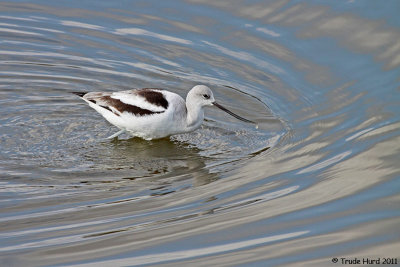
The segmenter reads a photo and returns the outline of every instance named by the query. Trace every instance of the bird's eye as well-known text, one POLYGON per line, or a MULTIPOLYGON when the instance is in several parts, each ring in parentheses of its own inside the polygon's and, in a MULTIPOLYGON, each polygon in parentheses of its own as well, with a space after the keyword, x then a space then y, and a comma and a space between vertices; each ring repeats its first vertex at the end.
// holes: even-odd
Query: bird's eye
POLYGON ((203 96, 205 99, 209 99, 211 97, 207 94, 203 94, 203 96))

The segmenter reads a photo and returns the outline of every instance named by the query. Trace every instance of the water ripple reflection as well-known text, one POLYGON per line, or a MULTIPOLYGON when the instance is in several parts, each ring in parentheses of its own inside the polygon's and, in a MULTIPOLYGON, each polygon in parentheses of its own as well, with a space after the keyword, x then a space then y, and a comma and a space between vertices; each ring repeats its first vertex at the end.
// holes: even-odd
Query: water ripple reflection
POLYGON ((217 1, 135 1, 131 2, 87 1, 78 3, 38 1, 32 2, 0 2, 0 266, 81 266, 102 265, 225 266, 330 265, 332 257, 397 257, 398 248, 400 168, 398 163, 400 147, 399 42, 399 22, 396 4, 386 0, 378 9, 373 1, 324 2, 256 1, 239 2, 217 1), (210 107, 206 109, 204 125, 195 132, 152 141, 124 136, 119 140, 103 140, 116 130, 68 91, 113 91, 145 87, 161 87, 184 96, 195 84, 206 84, 213 89, 216 99, 234 112, 257 122, 258 130, 210 107))

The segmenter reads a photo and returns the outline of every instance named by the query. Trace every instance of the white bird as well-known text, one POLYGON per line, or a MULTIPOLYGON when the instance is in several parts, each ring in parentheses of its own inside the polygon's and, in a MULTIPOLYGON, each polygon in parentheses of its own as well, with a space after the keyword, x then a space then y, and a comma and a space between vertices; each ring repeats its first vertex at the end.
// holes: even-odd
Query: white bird
POLYGON ((165 90, 153 88, 136 89, 117 92, 71 92, 79 96, 104 117, 106 120, 121 130, 107 138, 110 139, 114 138, 125 132, 137 137, 148 140, 161 138, 176 134, 191 132, 199 128, 204 120, 204 114, 203 107, 213 105, 217 107, 238 119, 250 123, 255 123, 233 113, 216 102, 210 88, 204 85, 197 85, 192 88, 187 95, 186 101, 179 95, 165 90))

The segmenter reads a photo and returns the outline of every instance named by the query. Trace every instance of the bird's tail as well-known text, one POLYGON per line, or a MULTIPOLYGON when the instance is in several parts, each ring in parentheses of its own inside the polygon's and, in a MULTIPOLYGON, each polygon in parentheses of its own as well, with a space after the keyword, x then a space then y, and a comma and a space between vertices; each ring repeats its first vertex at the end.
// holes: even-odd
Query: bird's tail
POLYGON ((69 92, 71 93, 80 96, 78 97, 82 97, 88 93, 86 92, 69 92))

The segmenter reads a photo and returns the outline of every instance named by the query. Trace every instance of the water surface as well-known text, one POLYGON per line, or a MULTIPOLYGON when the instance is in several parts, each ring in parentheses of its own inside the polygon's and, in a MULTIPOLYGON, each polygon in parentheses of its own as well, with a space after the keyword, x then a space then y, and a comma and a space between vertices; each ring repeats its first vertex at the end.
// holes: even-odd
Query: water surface
POLYGON ((6 266, 132 266, 137 265, 192 266, 332 266, 333 257, 359 258, 398 257, 400 249, 400 218, 399 201, 400 99, 399 95, 400 35, 399 5, 397 1, 352 1, 335 2, 319 1, 191 1, 87 1, 76 3, 68 1, 0 1, 0 264, 6 266), (161 87, 184 96, 195 84, 204 84, 213 89, 216 99, 237 114, 258 122, 258 129, 235 119, 217 109, 207 108, 205 125, 195 132, 152 141, 124 136, 119 140, 108 141, 104 138, 118 131, 69 91, 113 91, 145 87, 161 87))

